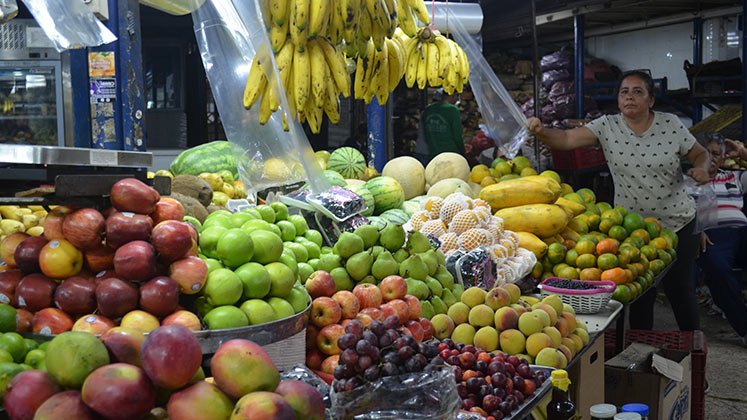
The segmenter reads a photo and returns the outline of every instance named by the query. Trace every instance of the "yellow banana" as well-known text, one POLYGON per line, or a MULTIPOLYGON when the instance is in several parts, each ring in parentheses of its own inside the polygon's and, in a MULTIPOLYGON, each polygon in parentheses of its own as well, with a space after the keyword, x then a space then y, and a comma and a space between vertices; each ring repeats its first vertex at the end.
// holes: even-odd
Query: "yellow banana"
POLYGON ((281 26, 286 25, 288 18, 289 5, 288 2, 294 0, 269 0, 270 11, 271 15, 274 25, 281 26))
POLYGON ((455 44, 455 47, 461 60, 461 69, 460 74, 462 78, 462 83, 464 84, 468 83, 470 70, 470 66, 468 58, 466 54, 462 48, 455 44))
POLYGON ((401 29, 406 35, 411 36, 415 36, 417 29, 417 21, 406 1, 407 0, 399 0, 396 2, 397 8, 397 20, 401 29))
POLYGON ((418 61, 417 80, 418 88, 422 90, 425 89, 427 82, 427 61, 428 49, 429 43, 425 42, 421 42, 421 46, 418 57, 418 61))
POLYGON ((364 78, 364 94, 363 99, 365 103, 370 103, 375 93, 374 87, 375 83, 375 78, 378 73, 378 67, 379 63, 377 59, 377 55, 378 51, 374 45, 373 41, 369 41, 367 49, 368 64, 364 78))
POLYGON ((408 56, 406 67, 405 78, 406 84, 408 88, 412 88, 415 84, 417 77, 418 68, 420 51, 421 47, 420 43, 416 41, 411 50, 408 56))
POLYGON ((397 0, 384 0, 384 4, 386 5, 386 11, 389 17, 389 26, 387 29, 387 35, 391 37, 394 33, 395 30, 398 25, 398 21, 397 0))
POLYGON ((377 58, 378 64, 376 73, 374 75, 374 79, 372 82, 374 85, 374 92, 380 105, 386 104, 389 94, 389 73, 388 50, 386 43, 384 43, 383 48, 379 51, 377 51, 377 58))
POLYGON ((343 37, 346 42, 350 44, 354 42, 359 24, 359 16, 361 12, 361 0, 340 0, 339 10, 343 23, 343 37))
POLYGON ((305 48, 308 37, 309 4, 309 0, 290 0, 291 4, 289 17, 290 19, 290 27, 289 27, 291 38, 296 48, 305 48))
POLYGON ((428 12, 427 8, 423 0, 407 0, 410 7, 412 9, 419 20, 426 25, 430 25, 430 16, 428 12))
POLYGON ((326 31, 327 25, 330 19, 330 12, 334 11, 333 7, 332 0, 310 0, 309 19, 309 38, 313 39, 317 37, 326 35, 326 31))
POLYGON ((303 110, 309 97, 310 87, 310 63, 308 51, 305 49, 299 49, 297 48, 294 53, 293 66, 293 72, 295 95, 295 101, 298 112, 299 111, 303 110))
POLYGON ((337 51, 334 47, 325 40, 319 40, 318 42, 324 54, 328 66, 337 88, 346 99, 350 94, 350 77, 347 72, 343 55, 337 51))
POLYGON ((367 10, 362 10, 359 16, 358 29, 358 33, 362 39, 366 40, 372 36, 373 26, 373 22, 371 16, 367 10))
POLYGON ((329 0, 332 2, 330 6, 331 15, 329 17, 329 24, 327 30, 327 36, 333 44, 337 45, 342 42, 344 30, 344 21, 342 17, 341 6, 338 0, 329 0))
POLYGON ((270 106, 271 87, 268 85, 265 89, 260 102, 259 115, 259 121, 262 125, 266 124, 270 117, 272 113, 270 106))
POLYGON ((284 86, 288 86, 288 80, 291 69, 294 52, 294 47, 292 42, 287 42, 277 54, 275 58, 280 76, 281 81, 284 86))
POLYGON ((243 104, 246 109, 250 109, 255 102, 259 99, 266 85, 267 80, 259 62, 259 56, 256 54, 253 61, 248 75, 243 98, 243 104))
POLYGON ((338 124, 340 120, 339 105, 339 93, 335 87, 335 84, 329 83, 326 87, 326 93, 324 105, 324 111, 332 124, 338 124))
POLYGON ((311 91, 312 99, 311 103, 316 107, 323 107, 326 91, 326 83, 329 81, 324 79, 328 71, 328 67, 323 53, 316 40, 314 40, 309 42, 308 50, 310 59, 311 85, 311 91))
POLYGON ((287 97, 289 109, 287 113, 289 117, 293 118, 297 117, 297 113, 298 109, 296 105, 295 95, 295 91, 294 74, 293 65, 290 65, 287 77, 287 81, 285 85, 285 89, 287 97))
POLYGON ((279 26, 274 24, 271 26, 270 33, 271 46, 274 53, 277 53, 282 48, 286 41, 288 33, 289 22, 286 19, 285 22, 282 26, 279 26))
POLYGON ((438 74, 440 79, 445 79, 448 68, 451 62, 452 56, 453 56, 451 44, 447 38, 441 35, 439 35, 434 38, 434 42, 437 47, 438 51, 438 74))
POLYGON ((313 107, 313 103, 309 102, 306 114, 307 121, 312 132, 312 133, 317 134, 320 132, 321 124, 322 120, 323 112, 322 108, 313 107))
POLYGON ((402 77, 402 70, 404 66, 403 54, 398 43, 390 38, 386 39, 386 46, 388 57, 389 70, 387 88, 389 92, 392 92, 398 85, 402 77))
POLYGON ((387 36, 387 28, 382 26, 378 20, 373 20, 372 25, 373 32, 372 36, 376 49, 380 51, 383 47, 384 42, 387 36))
POLYGON ((428 84, 432 87, 439 87, 441 83, 438 71, 439 71, 439 63, 438 48, 435 43, 427 42, 428 46, 427 51, 426 63, 427 67, 427 76, 428 84))
POLYGON ((364 57, 362 56, 357 59, 355 75, 354 86, 354 99, 363 99, 364 89, 363 81, 364 83, 365 74, 364 57))

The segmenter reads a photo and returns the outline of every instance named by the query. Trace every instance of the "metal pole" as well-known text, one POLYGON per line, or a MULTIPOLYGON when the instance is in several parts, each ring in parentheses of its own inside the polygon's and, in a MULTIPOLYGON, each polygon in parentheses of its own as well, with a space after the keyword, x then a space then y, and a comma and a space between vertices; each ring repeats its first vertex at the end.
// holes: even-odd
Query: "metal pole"
POLYGON ((574 18, 574 32, 575 54, 575 61, 574 82, 575 92, 576 118, 583 118, 585 114, 584 93, 584 56, 585 52, 584 31, 584 15, 576 15, 574 18))
POLYGON ((368 134, 367 138, 368 158, 368 163, 377 169, 380 173, 387 161, 387 139, 386 132, 387 128, 386 119, 386 107, 382 107, 374 96, 370 104, 367 105, 367 118, 368 134))
MULTIPOLYGON (((533 53, 533 64, 534 86, 533 98, 534 102, 534 116, 539 118, 540 112, 539 96, 540 82, 541 75, 539 73, 539 64, 540 56, 539 58, 538 40, 536 20, 536 7, 535 0, 530 0, 531 12, 531 23, 532 31, 533 53)), ((541 153, 540 148, 539 139, 535 138, 534 146, 535 160, 539 170, 539 165, 541 153)))
MULTIPOLYGON (((695 18, 693 21, 693 65, 702 65, 702 44, 703 22, 702 18, 695 18)), ((699 123, 702 119, 702 105, 700 100, 694 97, 693 102, 693 124, 699 123)))

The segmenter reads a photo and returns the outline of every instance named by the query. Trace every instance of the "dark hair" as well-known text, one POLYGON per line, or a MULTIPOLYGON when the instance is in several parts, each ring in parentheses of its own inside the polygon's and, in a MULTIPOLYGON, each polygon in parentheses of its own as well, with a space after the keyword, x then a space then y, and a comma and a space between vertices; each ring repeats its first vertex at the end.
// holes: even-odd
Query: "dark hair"
POLYGON ((618 84, 617 88, 617 92, 619 93, 622 83, 626 78, 633 76, 637 77, 643 81, 649 96, 654 97, 654 82, 651 76, 649 71, 643 70, 631 70, 623 73, 620 78, 618 84))

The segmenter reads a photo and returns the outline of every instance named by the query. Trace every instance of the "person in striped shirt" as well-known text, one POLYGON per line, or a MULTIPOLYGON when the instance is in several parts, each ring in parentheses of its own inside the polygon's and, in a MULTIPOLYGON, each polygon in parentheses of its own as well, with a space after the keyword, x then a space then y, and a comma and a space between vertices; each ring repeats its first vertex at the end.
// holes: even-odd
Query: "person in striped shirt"
POLYGON ((744 196, 747 191, 747 171, 736 171, 719 169, 725 159, 731 157, 740 157, 747 160, 747 149, 742 143, 726 139, 716 133, 704 136, 704 145, 710 153, 712 161, 710 167, 711 185, 716 195, 718 224, 701 234, 701 253, 698 259, 698 265, 704 270, 705 280, 714 302, 722 311, 730 324, 740 337, 743 345, 747 345, 747 310, 741 294, 741 273, 733 270, 739 265, 747 269, 747 217, 744 212, 744 196))

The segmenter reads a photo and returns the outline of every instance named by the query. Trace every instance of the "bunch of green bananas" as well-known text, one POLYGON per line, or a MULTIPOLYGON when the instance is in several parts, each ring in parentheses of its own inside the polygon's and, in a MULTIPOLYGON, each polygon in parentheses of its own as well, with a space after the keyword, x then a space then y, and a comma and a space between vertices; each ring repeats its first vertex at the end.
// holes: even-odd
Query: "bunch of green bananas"
POLYGON ((397 33, 398 37, 404 40, 405 52, 407 59, 405 75, 406 85, 411 88, 417 83, 418 88, 422 90, 427 86, 434 87, 442 87, 447 94, 451 94, 455 92, 462 92, 464 85, 468 82, 470 69, 467 57, 462 48, 455 42, 445 37, 435 30, 426 27, 420 29, 415 37, 410 37, 403 33, 397 33))

